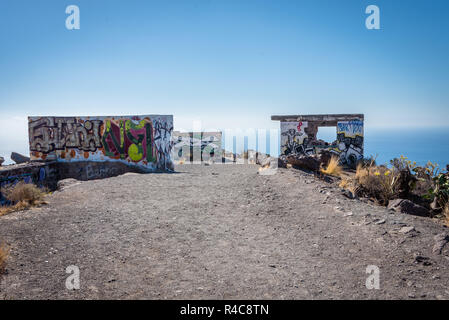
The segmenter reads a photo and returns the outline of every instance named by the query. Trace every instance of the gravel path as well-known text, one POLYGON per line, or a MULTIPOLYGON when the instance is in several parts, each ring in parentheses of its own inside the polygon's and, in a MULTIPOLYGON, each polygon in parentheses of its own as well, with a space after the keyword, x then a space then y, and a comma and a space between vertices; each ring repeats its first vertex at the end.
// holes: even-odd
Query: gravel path
POLYGON ((328 299, 449 299, 449 244, 440 253, 432 251, 436 235, 449 232, 445 228, 430 219, 397 214, 364 202, 345 198, 338 188, 301 171, 281 169, 273 176, 259 175, 257 165, 184 165, 177 167, 178 174, 128 174, 110 179, 82 182, 70 185, 48 197, 49 205, 24 212, 13 213, 0 218, 0 237, 12 247, 6 273, 0 285, 0 298, 7 299, 328 299), (70 291, 65 288, 66 266, 75 265, 80 269, 80 290, 70 291), (367 265, 377 265, 380 270, 380 290, 368 290, 365 285, 367 265), (402 233, 408 225, 415 229, 407 233, 402 233))

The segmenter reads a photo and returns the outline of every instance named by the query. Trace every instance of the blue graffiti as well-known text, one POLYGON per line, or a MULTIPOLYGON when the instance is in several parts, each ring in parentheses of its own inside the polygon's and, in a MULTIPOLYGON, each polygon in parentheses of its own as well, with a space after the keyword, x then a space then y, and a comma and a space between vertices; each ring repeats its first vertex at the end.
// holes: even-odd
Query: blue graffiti
POLYGON ((19 175, 0 178, 0 206, 11 205, 11 201, 5 198, 5 197, 2 192, 2 189, 9 188, 15 186, 18 182, 22 181, 28 184, 29 183, 33 183, 32 173, 27 173, 29 174, 23 174, 19 175))
POLYGON ((356 134, 363 135, 363 122, 359 120, 350 120, 352 121, 342 122, 338 122, 337 125, 338 132, 345 132, 351 134, 356 134))

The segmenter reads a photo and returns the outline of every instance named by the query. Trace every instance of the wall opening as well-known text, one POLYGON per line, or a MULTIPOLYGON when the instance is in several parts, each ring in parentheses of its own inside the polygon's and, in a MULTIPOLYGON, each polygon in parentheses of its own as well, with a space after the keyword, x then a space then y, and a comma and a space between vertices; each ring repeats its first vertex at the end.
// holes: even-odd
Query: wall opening
POLYGON ((327 127, 318 127, 317 135, 316 137, 318 141, 322 140, 322 141, 326 142, 330 145, 337 141, 337 130, 336 126, 330 126, 332 127, 325 126, 327 127))

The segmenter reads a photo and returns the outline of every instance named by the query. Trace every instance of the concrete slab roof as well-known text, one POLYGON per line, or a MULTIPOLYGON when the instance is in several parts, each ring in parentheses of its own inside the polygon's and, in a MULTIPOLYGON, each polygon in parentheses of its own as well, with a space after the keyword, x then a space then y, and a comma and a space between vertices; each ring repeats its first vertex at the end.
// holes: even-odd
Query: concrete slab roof
POLYGON ((336 126, 337 122, 344 121, 359 120, 364 121, 364 114, 316 114, 314 115, 275 115, 271 116, 271 120, 284 122, 293 121, 304 121, 316 123, 319 126, 336 126))

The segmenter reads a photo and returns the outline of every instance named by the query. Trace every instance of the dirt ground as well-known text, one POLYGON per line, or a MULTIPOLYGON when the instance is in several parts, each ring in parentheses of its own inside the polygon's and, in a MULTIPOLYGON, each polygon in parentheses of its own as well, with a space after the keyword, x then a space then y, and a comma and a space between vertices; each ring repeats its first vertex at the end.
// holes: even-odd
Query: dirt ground
POLYGON ((362 201, 349 199, 342 195, 341 190, 306 173, 292 169, 279 169, 275 175, 260 175, 256 165, 182 165, 172 174, 127 174, 113 178, 71 184, 49 196, 47 206, 0 217, 0 237, 12 247, 6 274, 0 283, 0 298, 5 299, 397 299, 449 299, 449 244, 439 253, 433 251, 436 236, 449 230, 431 219, 395 213, 362 201), (66 290, 66 268, 72 265, 79 267, 81 288, 77 290, 66 290), (367 265, 379 266, 380 288, 370 290, 365 287, 367 265), (415 227, 405 234, 404 227, 415 227))

